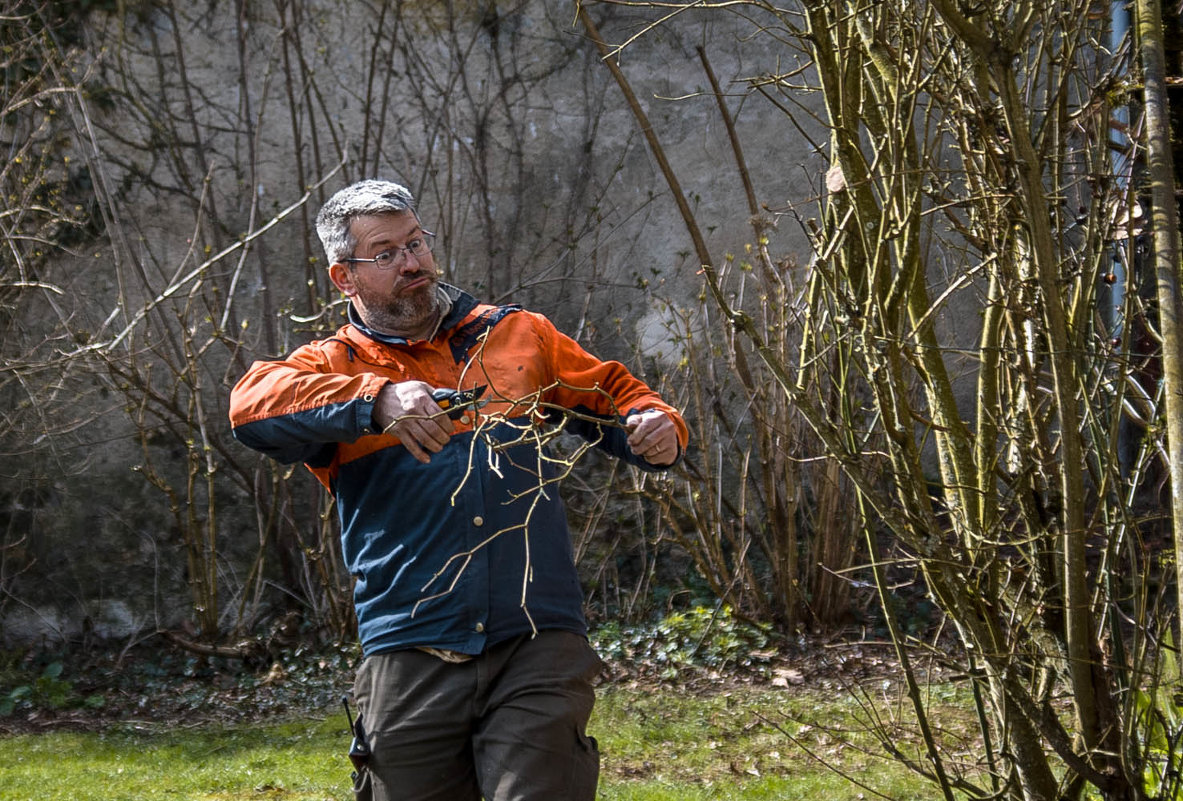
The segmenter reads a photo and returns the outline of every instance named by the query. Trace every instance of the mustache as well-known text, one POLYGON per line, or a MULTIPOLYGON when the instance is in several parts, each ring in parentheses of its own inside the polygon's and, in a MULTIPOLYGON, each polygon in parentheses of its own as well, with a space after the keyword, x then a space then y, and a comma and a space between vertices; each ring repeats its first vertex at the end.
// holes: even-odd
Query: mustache
POLYGON ((400 272, 400 276, 406 279, 416 279, 428 275, 438 279, 443 276, 443 270, 436 266, 428 267, 419 266, 413 273, 404 272, 400 272))
POLYGON ((401 279, 398 283, 403 284, 427 278, 431 279, 433 283, 438 282, 443 273, 436 268, 423 268, 418 269, 414 272, 401 273, 399 277, 401 279))

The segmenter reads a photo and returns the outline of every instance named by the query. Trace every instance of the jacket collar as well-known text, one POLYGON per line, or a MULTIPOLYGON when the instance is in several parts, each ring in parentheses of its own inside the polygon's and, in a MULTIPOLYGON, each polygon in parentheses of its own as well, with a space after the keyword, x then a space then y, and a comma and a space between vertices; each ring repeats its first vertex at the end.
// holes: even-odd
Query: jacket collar
MULTIPOLYGON (((478 304, 476 298, 463 290, 442 282, 438 286, 445 294, 450 302, 450 309, 438 326, 433 339, 438 337, 459 325, 472 311, 478 304)), ((356 311, 352 303, 349 302, 347 311, 348 321, 361 333, 367 337, 381 343, 393 345, 409 345, 407 338, 377 332, 365 325, 356 311)))

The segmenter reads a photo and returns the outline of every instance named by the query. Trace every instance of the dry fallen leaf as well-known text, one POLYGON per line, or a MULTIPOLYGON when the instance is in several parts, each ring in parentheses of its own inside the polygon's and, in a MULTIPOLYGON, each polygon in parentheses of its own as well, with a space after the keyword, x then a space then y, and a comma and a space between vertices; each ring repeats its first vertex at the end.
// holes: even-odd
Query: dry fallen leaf
POLYGON ((791 685, 800 685, 804 683, 805 679, 802 673, 798 670, 794 668, 777 668, 774 672, 773 677, 771 682, 773 686, 780 687, 787 687, 791 685))

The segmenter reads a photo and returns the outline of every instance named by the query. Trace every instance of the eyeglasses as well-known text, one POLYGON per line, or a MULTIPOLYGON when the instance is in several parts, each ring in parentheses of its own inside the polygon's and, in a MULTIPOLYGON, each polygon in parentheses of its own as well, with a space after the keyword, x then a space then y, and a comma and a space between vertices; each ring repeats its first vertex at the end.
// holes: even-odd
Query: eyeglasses
POLYGON ((410 241, 404 246, 391 248, 378 254, 372 258, 347 258, 342 261, 349 263, 373 263, 379 270, 386 270, 400 267, 406 263, 408 252, 418 259, 422 259, 432 250, 435 233, 422 230, 420 235, 410 241))

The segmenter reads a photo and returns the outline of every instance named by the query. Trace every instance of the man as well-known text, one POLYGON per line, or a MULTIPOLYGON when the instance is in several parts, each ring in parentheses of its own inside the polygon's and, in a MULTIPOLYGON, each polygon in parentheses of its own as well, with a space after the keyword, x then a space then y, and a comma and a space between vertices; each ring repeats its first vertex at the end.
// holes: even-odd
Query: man
POLYGON ((344 188, 327 202, 316 220, 334 284, 349 300, 349 322, 331 337, 304 346, 280 361, 256 362, 232 391, 230 416, 237 439, 285 463, 302 461, 334 495, 341 522, 344 559, 356 580, 354 601, 364 656, 354 687, 371 754, 354 787, 360 797, 387 799, 591 801, 595 794, 600 757, 585 733, 601 663, 589 645, 565 514, 554 483, 566 466, 541 445, 560 423, 631 464, 653 470, 675 463, 687 443, 687 428, 679 413, 617 362, 598 361, 538 314, 513 306, 489 306, 439 281, 430 233, 422 228, 410 192, 395 183, 369 180, 344 188))

